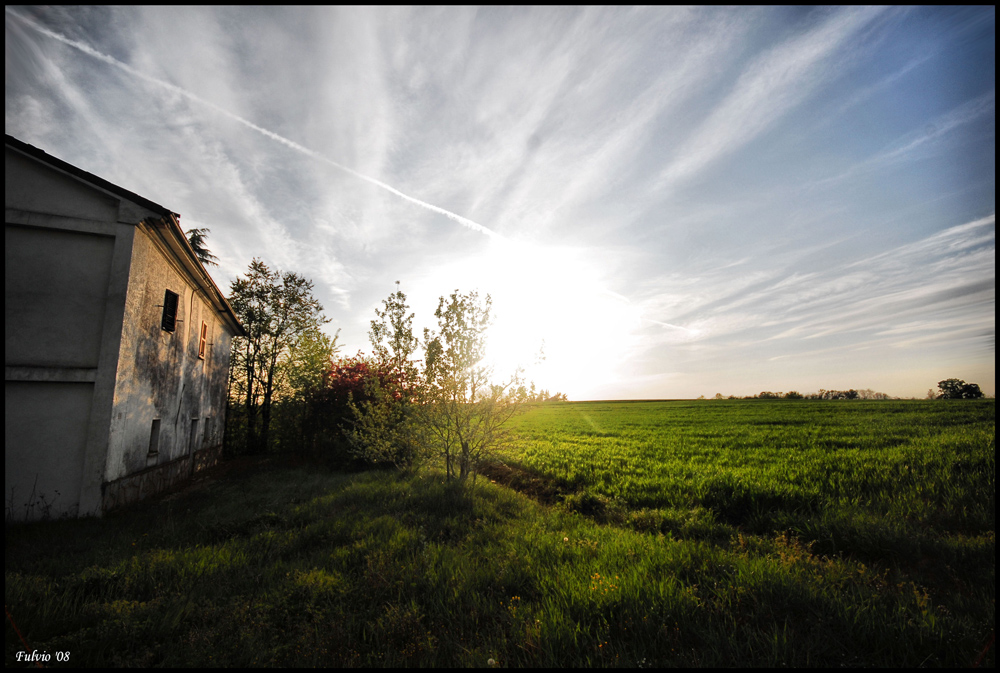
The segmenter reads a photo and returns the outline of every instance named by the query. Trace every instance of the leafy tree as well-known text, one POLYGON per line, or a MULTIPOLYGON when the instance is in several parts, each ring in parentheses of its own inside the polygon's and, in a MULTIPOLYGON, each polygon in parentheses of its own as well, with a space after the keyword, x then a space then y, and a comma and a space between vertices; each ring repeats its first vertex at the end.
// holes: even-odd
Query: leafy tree
POLYGON ((308 394, 307 411, 304 433, 305 437, 304 445, 312 451, 313 455, 337 466, 346 467, 354 464, 359 457, 368 462, 385 462, 360 454, 353 440, 354 409, 361 408, 370 400, 369 391, 375 388, 371 384, 372 379, 379 379, 379 389, 390 389, 389 373, 378 369, 378 362, 360 353, 355 356, 335 360, 323 375, 321 383, 308 394))
POLYGON ((938 399, 978 399, 984 396, 978 384, 968 383, 960 379, 953 378, 938 382, 938 387, 941 392, 938 399))
POLYGON ((204 265, 218 266, 217 261, 218 258, 206 247, 205 242, 210 229, 206 228, 192 228, 185 232, 189 242, 200 262, 204 265))
POLYGON ((427 445, 419 415, 419 405, 424 402, 422 377, 414 357, 420 341, 412 333, 413 313, 406 314, 409 307, 397 281, 397 290, 383 301, 382 309, 375 308, 376 319, 371 321, 369 335, 374 353, 374 365, 366 377, 362 396, 355 396, 348 402, 353 418, 348 436, 355 455, 372 463, 391 463, 401 470, 417 466, 427 455, 427 445))
POLYGON ((286 358, 278 364, 277 382, 274 393, 274 420, 278 437, 279 446, 300 449, 306 445, 306 423, 309 407, 310 395, 322 386, 325 374, 330 371, 334 357, 339 347, 336 342, 339 337, 339 330, 332 338, 317 327, 304 330, 289 349, 286 358))
POLYGON ((504 425, 520 408, 527 398, 519 369, 508 377, 498 381, 491 366, 485 363, 486 334, 491 322, 491 298, 487 295, 482 305, 477 293, 461 294, 456 290, 447 301, 441 296, 435 315, 439 324, 436 331, 424 330, 425 365, 423 385, 424 403, 419 406, 429 441, 444 459, 447 477, 464 482, 471 474, 474 478, 479 467, 500 445, 506 436, 504 425))
POLYGON ((245 449, 255 454, 267 450, 273 405, 277 390, 282 380, 282 369, 289 359, 297 343, 304 348, 303 339, 316 338, 315 333, 329 320, 322 315, 322 306, 312 295, 313 283, 294 272, 273 271, 256 257, 251 263, 246 277, 238 277, 231 283, 230 302, 246 331, 246 336, 234 339, 230 392, 244 412, 246 423, 245 449))

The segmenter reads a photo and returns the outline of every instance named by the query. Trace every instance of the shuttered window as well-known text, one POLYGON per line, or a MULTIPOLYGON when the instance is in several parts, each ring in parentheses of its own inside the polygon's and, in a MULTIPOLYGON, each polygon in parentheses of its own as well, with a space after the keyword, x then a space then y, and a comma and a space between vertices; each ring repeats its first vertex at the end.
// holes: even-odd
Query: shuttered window
POLYGON ((177 310, 179 302, 179 295, 166 289, 163 304, 163 310, 161 322, 161 329, 168 332, 174 332, 176 328, 177 318, 177 310))
POLYGON ((202 322, 200 335, 198 355, 199 359, 204 359, 205 357, 207 337, 207 331, 208 327, 206 322, 202 322))

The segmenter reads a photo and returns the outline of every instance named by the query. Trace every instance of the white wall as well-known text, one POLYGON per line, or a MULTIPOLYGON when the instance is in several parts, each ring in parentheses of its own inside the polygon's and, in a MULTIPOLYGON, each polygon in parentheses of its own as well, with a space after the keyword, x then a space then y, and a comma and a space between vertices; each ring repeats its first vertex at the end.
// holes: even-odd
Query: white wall
POLYGON ((230 337, 207 297, 190 283, 180 268, 173 263, 147 225, 137 227, 133 250, 111 429, 111 436, 105 481, 112 481, 154 464, 161 464, 187 456, 196 451, 221 442, 229 359, 230 337), (176 332, 161 330, 162 307, 165 289, 179 294, 176 332), (155 460, 147 460, 152 425, 155 419, 160 419, 159 452, 155 460), (198 352, 202 320, 209 326, 205 359, 199 359, 198 352), (209 418, 210 432, 206 443, 205 418, 209 418), (193 444, 191 425, 197 418, 193 444))

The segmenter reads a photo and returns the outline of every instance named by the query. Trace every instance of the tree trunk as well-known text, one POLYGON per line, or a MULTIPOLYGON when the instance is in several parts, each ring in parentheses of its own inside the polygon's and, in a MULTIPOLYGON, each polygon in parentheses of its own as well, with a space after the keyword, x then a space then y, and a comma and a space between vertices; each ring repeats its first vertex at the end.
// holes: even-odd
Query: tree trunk
POLYGON ((260 441, 262 454, 268 450, 268 443, 272 403, 274 388, 274 377, 276 369, 277 353, 277 344, 274 349, 268 369, 264 392, 264 397, 262 407, 262 428, 260 441))

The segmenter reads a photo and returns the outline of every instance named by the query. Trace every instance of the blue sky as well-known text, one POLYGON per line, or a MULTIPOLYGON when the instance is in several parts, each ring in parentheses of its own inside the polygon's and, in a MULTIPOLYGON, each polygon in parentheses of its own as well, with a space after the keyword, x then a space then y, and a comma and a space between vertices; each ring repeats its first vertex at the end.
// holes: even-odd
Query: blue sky
POLYGON ((254 257, 312 279, 345 354, 368 349, 367 330, 375 307, 401 282, 421 326, 429 325, 439 296, 474 289, 493 295, 497 320, 493 352, 503 368, 531 358, 544 339, 546 360, 528 372, 538 384, 576 399, 667 398, 867 387, 893 395, 921 397, 941 379, 959 377, 995 391, 995 8, 332 8, 14 7, 6 10, 5 132, 180 213, 183 227, 210 227, 209 246, 221 261, 211 272, 224 292, 254 257))

